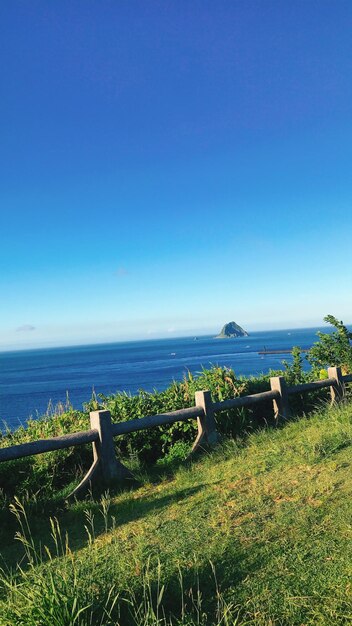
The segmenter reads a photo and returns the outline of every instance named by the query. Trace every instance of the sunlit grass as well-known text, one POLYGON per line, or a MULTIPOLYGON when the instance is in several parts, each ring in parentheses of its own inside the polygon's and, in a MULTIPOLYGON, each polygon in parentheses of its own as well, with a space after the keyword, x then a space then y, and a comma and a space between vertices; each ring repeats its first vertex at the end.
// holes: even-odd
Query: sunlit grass
POLYGON ((349 404, 339 408, 325 409, 314 415, 288 424, 281 429, 271 429, 249 436, 245 442, 228 441, 213 452, 171 471, 164 467, 153 473, 143 473, 141 485, 103 495, 97 502, 92 498, 52 510, 58 520, 50 523, 42 508, 32 508, 27 528, 24 508, 18 502, 14 510, 22 526, 22 542, 8 543, 11 533, 8 528, 2 549, 3 567, 0 624, 108 625, 247 624, 258 626, 350 624, 352 619, 351 590, 352 559, 351 514, 352 481, 351 468, 352 432, 352 408, 349 404))

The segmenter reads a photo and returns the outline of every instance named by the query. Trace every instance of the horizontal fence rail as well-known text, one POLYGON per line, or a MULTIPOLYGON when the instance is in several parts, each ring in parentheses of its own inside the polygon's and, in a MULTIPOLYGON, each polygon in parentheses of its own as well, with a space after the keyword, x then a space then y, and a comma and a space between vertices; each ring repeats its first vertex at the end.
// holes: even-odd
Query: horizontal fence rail
POLYGON ((0 462, 14 460, 24 457, 62 449, 74 446, 90 443, 97 441, 99 435, 97 430, 88 430, 64 435, 62 436, 35 441, 0 449, 0 462))
POLYGON ((287 386, 287 393, 290 395, 296 394, 304 392, 313 391, 323 388, 334 386, 336 382, 335 378, 330 378, 319 381, 316 381, 308 383, 300 384, 293 386, 287 386))
POLYGON ((272 401, 276 419, 287 419, 290 414, 289 397, 295 394, 300 394, 330 387, 331 402, 336 402, 345 396, 345 384, 352 382, 352 374, 342 375, 340 367, 329 367, 327 379, 291 386, 287 385, 284 377, 280 376, 270 378, 271 389, 260 393, 237 397, 213 403, 210 391, 197 391, 195 395, 195 406, 175 411, 152 415, 113 424, 109 410, 91 411, 90 416, 90 430, 60 436, 7 447, 0 449, 0 462, 10 461, 29 456, 90 443, 93 447, 93 464, 73 494, 84 488, 99 476, 106 485, 116 478, 132 477, 129 472, 116 457, 114 443, 115 437, 143 430, 193 419, 197 419, 198 433, 192 451, 205 445, 212 445, 219 440, 214 414, 221 411, 250 406, 263 402, 272 401))
POLYGON ((217 412, 218 411, 222 411, 230 409, 248 406, 269 400, 273 400, 279 397, 279 391, 273 390, 245 396, 240 396, 235 398, 213 403, 213 410, 217 412))
POLYGON ((155 427, 174 423, 178 421, 184 421, 203 416, 204 412, 203 408, 195 406, 190 408, 175 411, 156 415, 149 416, 112 424, 112 432, 113 436, 117 436, 155 427))

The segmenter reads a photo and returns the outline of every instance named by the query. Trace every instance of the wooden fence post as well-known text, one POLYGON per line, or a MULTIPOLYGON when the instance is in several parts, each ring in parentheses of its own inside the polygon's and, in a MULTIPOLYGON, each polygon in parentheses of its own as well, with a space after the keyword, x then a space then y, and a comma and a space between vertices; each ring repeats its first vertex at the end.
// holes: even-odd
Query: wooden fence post
POLYGON ((94 461, 99 460, 100 475, 104 483, 109 484, 115 480, 120 480, 131 476, 129 470, 123 466, 121 462, 117 460, 115 453, 114 444, 111 426, 111 416, 110 411, 106 410, 90 411, 90 418, 91 428, 97 430, 99 434, 99 439, 93 443, 93 449, 94 461))
POLYGON ((340 367, 328 367, 328 378, 334 378, 336 382, 330 387, 331 399, 331 403, 333 404, 338 401, 342 399, 345 395, 345 387, 342 373, 340 367))
POLYGON ((286 381, 282 375, 277 377, 271 377, 270 382, 271 390, 279 392, 280 396, 273 400, 275 418, 277 421, 280 417, 284 419, 288 419, 290 414, 286 381))
POLYGON ((213 405, 210 391, 197 391, 195 394, 195 402, 196 406, 203 408, 204 416, 199 417, 197 418, 198 428, 198 435, 193 447, 193 451, 201 445, 201 443, 205 443, 209 445, 215 445, 219 440, 219 435, 217 431, 216 424, 214 416, 213 405))

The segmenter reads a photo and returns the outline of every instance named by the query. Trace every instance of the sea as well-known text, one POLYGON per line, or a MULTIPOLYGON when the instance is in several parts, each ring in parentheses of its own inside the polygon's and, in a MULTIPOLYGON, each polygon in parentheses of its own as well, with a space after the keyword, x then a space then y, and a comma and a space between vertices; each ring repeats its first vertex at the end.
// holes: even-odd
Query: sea
MULTIPOLYGON (((73 407, 79 409, 92 397, 92 393, 112 394, 118 391, 124 391, 134 394, 140 389, 148 391, 163 390, 174 380, 179 381, 189 372, 196 374, 213 365, 232 367, 237 375, 255 375, 281 368, 283 360, 291 361, 291 355, 283 352, 297 345, 304 349, 310 348, 316 340, 317 328, 254 332, 247 337, 224 339, 216 339, 212 336, 173 338, 70 347, 50 348, 20 351, 0 352, 0 425, 2 429, 5 423, 12 430, 30 418, 38 418, 59 403, 66 403, 67 397, 73 407), (257 354, 264 349, 269 350, 283 350, 281 354, 257 354)), ((328 332, 326 328, 320 330, 328 332)))

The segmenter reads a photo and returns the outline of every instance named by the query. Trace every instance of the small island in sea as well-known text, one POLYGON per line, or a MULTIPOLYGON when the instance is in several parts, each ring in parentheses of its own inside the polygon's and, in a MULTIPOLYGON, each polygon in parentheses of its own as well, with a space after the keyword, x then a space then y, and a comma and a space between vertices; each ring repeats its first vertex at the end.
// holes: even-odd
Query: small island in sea
POLYGON ((233 321, 232 322, 226 323, 223 327, 220 333, 214 339, 232 338, 245 336, 249 336, 249 334, 243 328, 233 321))

